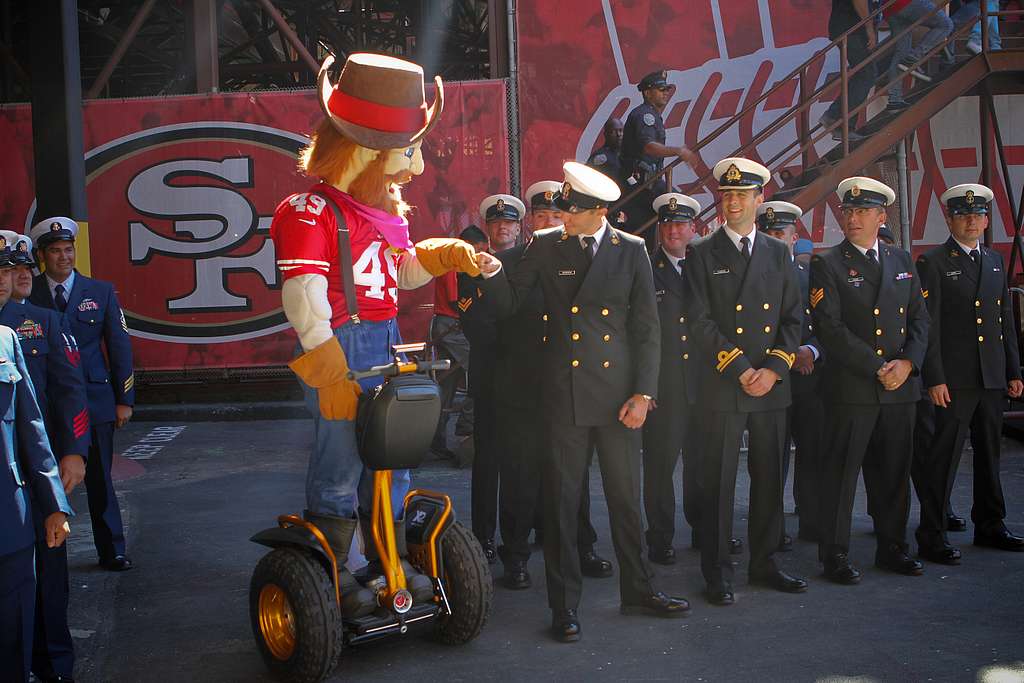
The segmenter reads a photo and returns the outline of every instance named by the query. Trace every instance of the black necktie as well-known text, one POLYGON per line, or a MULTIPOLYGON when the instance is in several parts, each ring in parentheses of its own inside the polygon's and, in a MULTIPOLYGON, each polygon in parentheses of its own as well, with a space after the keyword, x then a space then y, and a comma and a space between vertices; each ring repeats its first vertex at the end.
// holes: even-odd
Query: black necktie
POLYGON ((975 264, 980 264, 980 253, 978 249, 974 249, 970 251, 970 257, 975 264))
POLYGON ((880 265, 877 252, 873 249, 868 249, 866 253, 867 260, 872 267, 872 271, 876 272, 880 269, 880 265))
POLYGON ((596 241, 595 237, 591 235, 583 236, 583 249, 588 260, 592 262, 594 254, 593 247, 596 241))
POLYGON ((741 237, 740 242, 742 246, 741 252, 743 257, 745 261, 749 261, 751 253, 750 250, 750 241, 748 237, 744 236, 745 237, 741 237))
POLYGON ((63 285, 58 284, 55 288, 54 302, 58 311, 62 313, 66 311, 67 301, 65 297, 65 290, 63 285))

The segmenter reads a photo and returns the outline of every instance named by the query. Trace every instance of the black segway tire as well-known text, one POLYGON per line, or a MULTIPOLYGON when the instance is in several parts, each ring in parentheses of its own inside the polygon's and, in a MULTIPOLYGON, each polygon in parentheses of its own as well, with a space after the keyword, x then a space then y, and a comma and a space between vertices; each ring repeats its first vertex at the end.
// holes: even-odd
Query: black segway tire
POLYGON ((444 571, 443 584, 452 613, 438 617, 437 632, 441 641, 447 644, 456 645, 467 643, 479 635, 489 617, 493 596, 493 583, 489 566, 481 546, 473 534, 457 521, 444 534, 441 541, 444 571))
POLYGON ((251 624, 258 648, 268 669, 279 679, 299 683, 314 683, 326 679, 338 664, 343 642, 342 619, 336 602, 333 584, 321 563, 308 552, 291 548, 276 548, 263 557, 256 566, 251 579, 249 599, 251 624))

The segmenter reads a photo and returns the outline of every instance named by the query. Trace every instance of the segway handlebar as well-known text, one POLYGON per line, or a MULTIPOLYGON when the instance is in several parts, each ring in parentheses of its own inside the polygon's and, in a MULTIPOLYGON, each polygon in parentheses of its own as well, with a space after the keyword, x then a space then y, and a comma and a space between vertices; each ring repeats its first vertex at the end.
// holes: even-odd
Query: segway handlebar
POLYGON ((444 371, 450 369, 451 361, 446 359, 443 360, 402 362, 397 360, 389 364, 372 367, 366 370, 358 371, 350 370, 347 374, 348 379, 356 381, 361 379, 373 377, 391 377, 413 373, 425 373, 433 371, 444 371))

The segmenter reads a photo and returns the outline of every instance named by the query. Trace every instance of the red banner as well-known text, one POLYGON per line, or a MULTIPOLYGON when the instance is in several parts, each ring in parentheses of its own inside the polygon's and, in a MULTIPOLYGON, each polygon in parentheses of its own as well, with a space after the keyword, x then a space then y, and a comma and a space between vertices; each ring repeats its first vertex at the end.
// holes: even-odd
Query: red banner
MULTIPOLYGON (((543 0, 520 0, 518 19, 522 145, 522 179, 524 186, 543 179, 560 179, 562 161, 569 159, 585 161, 601 143, 601 128, 610 116, 624 119, 643 99, 636 86, 645 74, 664 69, 676 89, 664 112, 668 146, 694 146, 830 43, 826 35, 831 3, 803 0, 564 0, 554 3, 543 0)), ((911 175, 911 229, 915 248, 943 242, 948 235, 938 198, 946 188, 959 183, 980 181, 980 140, 977 98, 958 99, 917 131, 908 159, 911 175)), ((717 161, 750 141, 799 99, 796 79, 767 99, 701 151, 697 174, 682 164, 674 169, 673 184, 685 190, 717 161)), ((1020 129, 1011 125, 1013 108, 1024 105, 1022 96, 995 97, 1008 163, 1016 188, 1024 181, 1024 156, 1020 129)), ((835 219, 836 202, 829 201, 805 212, 802 233, 820 246, 833 244, 843 239, 835 219)), ((1009 202, 1001 177, 993 173, 994 192, 993 233, 996 243, 1010 242, 1013 228, 1009 202)), ((769 159, 798 137, 794 120, 746 154, 761 161, 769 159)), ((808 72, 815 89, 839 71, 838 50, 833 49, 808 72)), ((690 191, 705 206, 715 200, 709 187, 690 191)), ((811 120, 813 126, 829 103, 812 105, 811 120)), ((815 149, 821 156, 837 143, 827 137, 815 149)), ((883 97, 869 112, 870 116, 886 105, 883 97)), ((799 176, 799 158, 787 170, 799 176)))
MULTIPOLYGON (((313 92, 249 93, 119 101, 88 101, 83 112, 92 276, 114 282, 132 334, 136 367, 148 369, 257 366, 284 363, 294 353, 295 339, 280 308, 280 282, 268 229, 275 206, 282 198, 311 184, 296 171, 296 154, 322 116, 313 92)), ((422 146, 426 169, 403 193, 416 210, 410 219, 413 239, 455 234, 477 218, 472 210, 483 196, 508 190, 508 145, 503 81, 446 84, 445 112, 422 146)), ((10 143, 0 161, 5 187, 0 199, 0 225, 22 232, 43 216, 35 216, 30 107, 0 107, 0 135, 10 143)), ((408 340, 424 339, 433 295, 432 284, 400 295, 402 331, 408 340)))

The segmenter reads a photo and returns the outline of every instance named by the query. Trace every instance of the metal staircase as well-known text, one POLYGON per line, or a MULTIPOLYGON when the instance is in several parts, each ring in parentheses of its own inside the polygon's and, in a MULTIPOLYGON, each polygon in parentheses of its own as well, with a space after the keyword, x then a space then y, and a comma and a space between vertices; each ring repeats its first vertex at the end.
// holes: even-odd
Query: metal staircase
MULTIPOLYGON (((700 141, 693 151, 698 152, 737 125, 749 125, 755 109, 778 91, 799 80, 799 100, 730 155, 756 158, 756 147, 785 126, 796 123, 798 137, 769 159, 757 159, 773 172, 773 183, 768 187, 771 198, 788 200, 807 210, 828 198, 843 178, 859 174, 867 166, 890 153, 896 143, 913 136, 914 130, 962 95, 979 94, 982 128, 982 183, 988 179, 994 168, 990 139, 994 134, 1001 173, 1007 188, 1011 188, 998 122, 992 112, 992 94, 1024 93, 1024 47, 1012 39, 1004 41, 1004 50, 988 50, 988 16, 1024 15, 1024 10, 989 13, 983 0, 980 17, 955 29, 953 33, 915 64, 920 68, 947 46, 954 52, 958 42, 962 43, 973 26, 980 21, 982 32, 982 52, 954 64, 925 87, 907 91, 904 95, 910 106, 898 113, 881 112, 857 130, 867 138, 851 143, 848 126, 849 117, 862 115, 874 101, 885 96, 893 83, 878 84, 865 101, 854 108, 849 104, 849 79, 870 63, 888 63, 893 50, 887 47, 925 21, 924 16, 904 31, 878 46, 864 62, 849 68, 845 60, 849 37, 864 25, 875 20, 894 0, 887 0, 877 10, 821 50, 700 141), (819 67, 826 53, 833 50, 840 52, 839 76, 812 91, 809 74, 819 67), (838 97, 845 115, 832 126, 811 125, 809 114, 812 105, 829 103, 838 97), (837 130, 841 138, 834 148, 819 158, 815 151, 816 144, 832 135, 837 130), (799 174, 789 172, 799 158, 799 174)), ((1021 252, 1019 236, 1024 218, 1024 192, 1017 202, 1010 191, 1015 236, 1010 265, 1011 275, 1021 252)), ((664 176, 671 188, 671 172, 682 161, 678 158, 623 197, 612 212, 626 205, 632 198, 664 176)), ((696 170, 699 179, 682 189, 693 194, 707 187, 712 175, 709 169, 696 170)), ((717 203, 706 206, 697 219, 706 221, 716 212, 717 203)), ((943 12, 949 0, 938 0, 935 12, 943 12)), ((634 231, 640 234, 653 223, 653 218, 634 231)))

